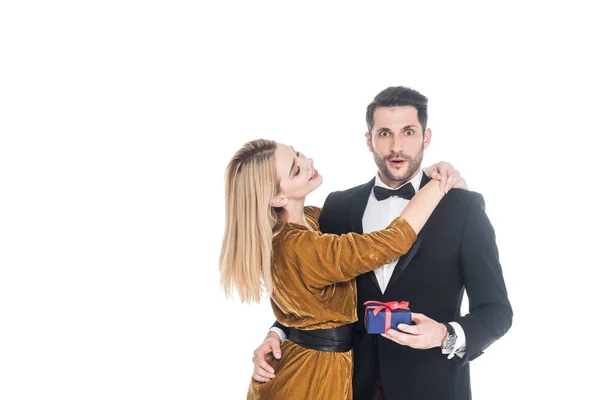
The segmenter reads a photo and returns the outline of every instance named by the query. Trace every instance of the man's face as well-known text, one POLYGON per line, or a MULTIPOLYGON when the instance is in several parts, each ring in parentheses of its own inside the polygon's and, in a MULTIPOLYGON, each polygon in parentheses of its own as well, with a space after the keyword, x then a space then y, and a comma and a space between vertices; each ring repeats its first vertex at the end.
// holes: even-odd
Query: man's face
POLYGON ((418 113, 416 108, 411 106, 400 106, 398 107, 378 107, 374 113, 374 122, 372 131, 366 133, 367 145, 373 156, 380 172, 380 177, 384 183, 391 187, 396 188, 413 178, 420 170, 423 157, 424 149, 428 147, 431 139, 431 131, 427 128, 424 133, 418 119, 418 113))

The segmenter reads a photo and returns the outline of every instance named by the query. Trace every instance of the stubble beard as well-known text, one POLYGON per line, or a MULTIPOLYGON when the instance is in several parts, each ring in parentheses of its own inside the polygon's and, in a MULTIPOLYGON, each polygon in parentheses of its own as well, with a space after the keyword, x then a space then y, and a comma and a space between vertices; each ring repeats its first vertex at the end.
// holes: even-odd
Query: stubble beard
POLYGON ((378 168, 380 173, 392 182, 396 183, 399 186, 409 181, 417 171, 421 168, 424 152, 424 146, 422 146, 418 154, 413 158, 408 156, 401 152, 391 153, 385 157, 380 156, 377 152, 373 152, 374 160, 378 168), (400 175, 394 175, 394 173, 388 166, 386 161, 392 158, 401 158, 406 160, 407 168, 405 172, 400 175))

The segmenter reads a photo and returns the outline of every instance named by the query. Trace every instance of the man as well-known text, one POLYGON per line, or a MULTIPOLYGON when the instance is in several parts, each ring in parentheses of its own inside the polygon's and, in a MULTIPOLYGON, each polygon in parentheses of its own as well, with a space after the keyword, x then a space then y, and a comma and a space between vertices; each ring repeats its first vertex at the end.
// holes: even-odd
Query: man
MULTIPOLYGON (((512 309, 508 299, 499 259, 494 230, 485 213, 483 196, 475 192, 452 189, 441 201, 408 254, 375 271, 357 277, 358 317, 353 334, 354 365, 353 396, 355 400, 390 399, 471 399, 469 362, 480 356, 488 346, 507 332, 512 323, 512 309), (366 333, 364 322, 364 302, 369 300, 382 301, 409 301, 414 325, 399 325, 398 329, 408 333, 390 330, 385 335, 371 335, 366 333), (469 313, 461 317, 460 308, 465 288, 469 299, 469 313)), ((414 90, 403 87, 390 87, 379 93, 368 107, 366 142, 378 168, 378 175, 368 183, 340 192, 330 194, 324 204, 319 222, 321 231, 329 233, 368 232, 383 228, 400 213, 414 193, 429 180, 421 171, 422 155, 431 142, 431 130, 427 128, 427 98, 414 90)), ((286 328, 276 323, 265 341, 255 352, 255 379, 264 381, 273 377, 272 370, 266 363, 265 355, 271 352, 278 358, 280 339, 274 332, 278 330, 284 341, 286 328)))

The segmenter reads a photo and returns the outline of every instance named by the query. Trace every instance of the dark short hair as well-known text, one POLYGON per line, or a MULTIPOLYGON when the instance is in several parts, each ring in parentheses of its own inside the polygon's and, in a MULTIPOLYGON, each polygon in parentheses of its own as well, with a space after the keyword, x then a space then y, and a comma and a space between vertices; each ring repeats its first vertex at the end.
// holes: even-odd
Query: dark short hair
POLYGON ((407 87, 399 86, 395 87, 389 87, 377 94, 372 102, 367 106, 366 119, 369 133, 372 129, 374 124, 374 112, 379 107, 411 106, 416 108, 418 113, 418 119, 424 132, 427 125, 427 97, 416 91, 407 87))

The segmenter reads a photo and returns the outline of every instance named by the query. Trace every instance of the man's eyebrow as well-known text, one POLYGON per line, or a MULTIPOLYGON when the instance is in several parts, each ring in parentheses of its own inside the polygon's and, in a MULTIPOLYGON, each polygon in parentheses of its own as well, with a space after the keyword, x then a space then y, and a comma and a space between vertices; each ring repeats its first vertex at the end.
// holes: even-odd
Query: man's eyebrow
MULTIPOLYGON (((411 129, 417 129, 417 126, 412 124, 411 125, 407 125, 402 128, 402 131, 405 131, 411 129)), ((377 132, 387 131, 391 131, 391 129, 386 127, 382 127, 377 129, 377 132)))

